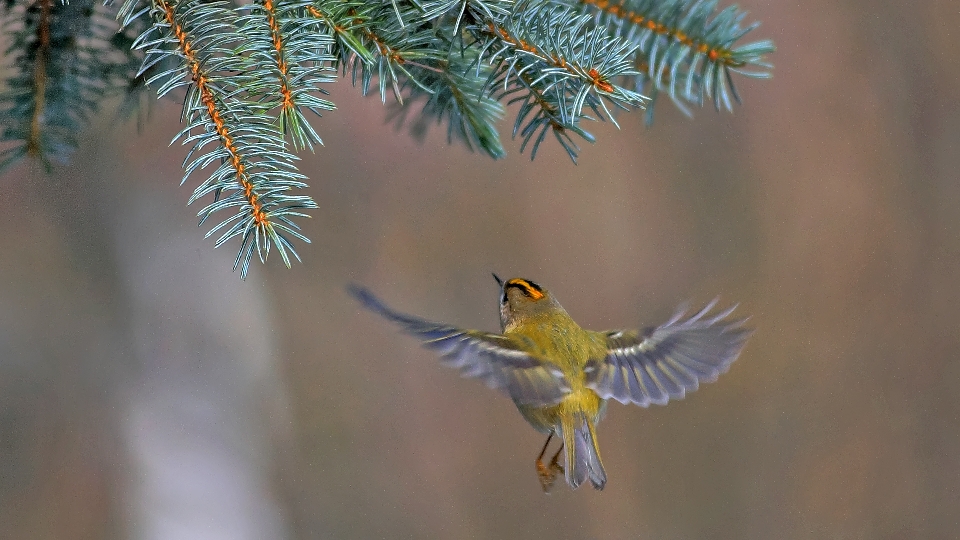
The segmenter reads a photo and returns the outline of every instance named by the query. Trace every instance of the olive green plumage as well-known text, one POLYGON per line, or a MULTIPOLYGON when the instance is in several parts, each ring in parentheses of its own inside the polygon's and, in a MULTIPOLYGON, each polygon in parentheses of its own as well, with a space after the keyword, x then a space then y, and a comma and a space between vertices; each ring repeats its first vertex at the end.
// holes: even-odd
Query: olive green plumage
POLYGON ((711 382, 728 369, 742 349, 751 332, 742 327, 743 320, 726 321, 733 308, 707 318, 716 301, 685 320, 679 311, 669 322, 645 332, 631 331, 596 332, 581 328, 549 292, 532 281, 516 278, 505 282, 494 276, 501 287, 500 306, 501 334, 462 329, 417 318, 391 310, 365 289, 352 286, 350 290, 366 307, 399 324, 441 355, 445 364, 461 369, 464 376, 480 378, 492 387, 501 389, 513 399, 524 418, 539 432, 561 436, 565 457, 563 467, 557 461, 559 450, 547 467, 537 458, 537 467, 544 490, 548 491, 557 473, 564 472, 567 483, 575 488, 588 479, 594 487, 601 490, 607 481, 597 445, 596 425, 603 417, 608 399, 644 406, 667 403, 697 389, 700 382, 711 382))

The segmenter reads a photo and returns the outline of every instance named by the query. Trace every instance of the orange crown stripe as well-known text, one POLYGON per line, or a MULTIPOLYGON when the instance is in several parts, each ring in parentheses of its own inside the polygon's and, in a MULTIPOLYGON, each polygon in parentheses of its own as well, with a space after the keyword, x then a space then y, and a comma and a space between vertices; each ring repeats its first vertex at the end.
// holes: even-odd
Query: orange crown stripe
POLYGON ((524 290, 524 292, 534 300, 538 300, 544 297, 543 293, 531 286, 529 282, 523 279, 515 278, 506 282, 505 287, 506 288, 513 286, 518 287, 524 290))

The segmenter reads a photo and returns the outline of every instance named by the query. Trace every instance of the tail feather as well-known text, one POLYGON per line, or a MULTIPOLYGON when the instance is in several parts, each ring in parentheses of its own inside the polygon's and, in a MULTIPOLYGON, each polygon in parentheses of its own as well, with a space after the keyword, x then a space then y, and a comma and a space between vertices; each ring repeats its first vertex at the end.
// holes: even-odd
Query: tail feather
POLYGON ((601 461, 598 449, 594 424, 583 412, 575 414, 571 421, 562 421, 561 428, 564 442, 565 460, 565 477, 568 484, 574 488, 579 487, 588 478, 595 489, 602 490, 606 482, 606 474, 601 461))

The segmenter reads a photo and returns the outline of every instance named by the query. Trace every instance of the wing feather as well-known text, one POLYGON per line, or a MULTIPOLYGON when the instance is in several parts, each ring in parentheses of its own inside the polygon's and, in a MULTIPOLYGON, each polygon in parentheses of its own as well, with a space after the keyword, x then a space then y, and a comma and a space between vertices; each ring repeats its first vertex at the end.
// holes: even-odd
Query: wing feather
POLYGON ((424 346, 440 355, 442 364, 459 369, 463 376, 481 379, 490 387, 503 390, 517 403, 532 406, 548 406, 557 404, 570 390, 568 382, 556 367, 538 359, 520 349, 512 340, 502 335, 462 329, 439 323, 432 322, 392 310, 364 288, 351 286, 348 291, 367 308, 399 324, 404 331, 422 340, 424 346))
POLYGON ((684 310, 678 310, 670 320, 657 328, 643 332, 617 330, 604 333, 607 343, 608 354, 605 358, 592 360, 586 365, 587 385, 605 399, 611 398, 623 403, 632 403, 645 407, 651 404, 665 405, 670 399, 682 399, 686 394, 697 390, 700 383, 714 381, 727 370, 740 353, 752 331, 742 327, 745 320, 727 320, 737 306, 725 309, 714 315, 709 315, 718 302, 714 299, 702 309, 685 318, 684 310))

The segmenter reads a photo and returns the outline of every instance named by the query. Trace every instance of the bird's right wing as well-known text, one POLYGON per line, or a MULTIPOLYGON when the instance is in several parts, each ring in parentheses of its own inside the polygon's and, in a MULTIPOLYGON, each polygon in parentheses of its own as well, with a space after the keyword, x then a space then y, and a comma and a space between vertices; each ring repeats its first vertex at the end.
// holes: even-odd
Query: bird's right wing
POLYGON ((532 406, 548 406, 557 404, 570 390, 569 384, 556 366, 540 360, 519 349, 513 341, 502 335, 463 329, 422 319, 394 311, 384 304, 365 288, 351 285, 348 290, 367 308, 400 325, 404 331, 421 339, 424 345, 440 354, 445 365, 461 369, 462 376, 479 378, 492 388, 502 389, 517 403, 532 406))
POLYGON ((678 312, 667 323, 646 332, 628 331, 610 331, 603 334, 607 343, 607 357, 589 361, 584 369, 587 374, 587 385, 605 399, 612 398, 622 403, 632 403, 645 407, 652 403, 664 405, 671 399, 682 399, 685 394, 696 390, 701 382, 713 382, 722 373, 726 371, 739 354, 752 331, 742 327, 744 320, 725 321, 736 306, 711 317, 706 317, 715 304, 715 300, 700 311, 685 320, 683 311, 678 312))

